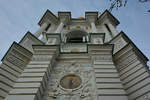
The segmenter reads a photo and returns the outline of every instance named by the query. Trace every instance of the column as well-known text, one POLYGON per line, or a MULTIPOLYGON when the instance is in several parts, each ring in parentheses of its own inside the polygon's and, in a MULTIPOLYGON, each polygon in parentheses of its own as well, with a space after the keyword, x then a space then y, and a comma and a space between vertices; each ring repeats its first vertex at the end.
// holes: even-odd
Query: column
POLYGON ((55 32, 56 33, 61 33, 62 30, 64 26, 64 24, 65 23, 61 22, 55 32))
POLYGON ((51 25, 48 29, 46 33, 53 33, 53 30, 55 26, 52 22, 51 25))
POLYGON ((86 39, 88 43, 89 40, 89 36, 87 34, 86 39))
POLYGON ((111 40, 112 39, 111 35, 108 30, 107 30, 105 25, 102 25, 103 30, 105 34, 105 40, 104 38, 105 41, 103 42, 107 42, 111 40))
POLYGON ((46 33, 44 31, 42 34, 42 37, 41 42, 42 40, 45 44, 46 40, 46 33))
POLYGON ((39 30, 38 30, 33 34, 38 38, 46 28, 48 25, 47 23, 43 23, 39 30))
POLYGON ((118 32, 114 26, 110 23, 107 24, 110 29, 112 33, 113 37, 117 35, 118 33, 118 32))
POLYGON ((87 41, 86 40, 84 35, 83 38, 83 42, 87 41))
POLYGON ((91 22, 92 32, 93 33, 97 33, 97 30, 94 22, 91 22))

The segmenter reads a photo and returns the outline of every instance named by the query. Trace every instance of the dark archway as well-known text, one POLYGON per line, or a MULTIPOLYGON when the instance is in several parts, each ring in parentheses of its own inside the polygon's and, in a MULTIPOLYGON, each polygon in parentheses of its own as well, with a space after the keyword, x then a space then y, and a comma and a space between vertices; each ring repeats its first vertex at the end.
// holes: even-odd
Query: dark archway
POLYGON ((87 32, 80 30, 72 30, 74 31, 70 31, 70 32, 66 34, 67 39, 66 42, 69 43, 86 43, 87 41, 87 36, 88 36, 87 32))

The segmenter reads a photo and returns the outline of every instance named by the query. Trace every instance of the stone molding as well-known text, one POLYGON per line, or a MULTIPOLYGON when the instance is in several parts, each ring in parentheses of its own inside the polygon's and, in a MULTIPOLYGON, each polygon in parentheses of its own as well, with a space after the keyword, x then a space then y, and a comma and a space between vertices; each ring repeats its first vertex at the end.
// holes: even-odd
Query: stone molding
POLYGON ((6 60, 15 65, 18 66, 22 67, 26 65, 30 60, 32 56, 32 53, 26 49, 15 42, 14 42, 5 55, 2 60, 3 63, 5 59, 6 60))
POLYGON ((106 33, 90 33, 90 40, 91 44, 104 44, 105 34, 106 33))
POLYGON ((56 77, 53 81, 52 79, 49 85, 48 92, 45 96, 45 99, 48 100, 51 98, 53 100, 57 99, 58 96, 62 96, 62 99, 65 100, 71 100, 68 98, 71 98, 76 95, 76 96, 80 96, 78 97, 85 100, 93 99, 91 100, 96 100, 97 96, 95 92, 96 92, 90 81, 91 79, 93 70, 89 68, 90 69, 85 68, 81 65, 76 62, 73 62, 73 63, 63 66, 53 69, 56 71, 54 72, 57 76, 58 77, 54 76, 53 74, 53 77, 56 77), (81 82, 82 82, 78 88, 72 89, 65 89, 61 87, 60 80, 65 76, 67 75, 76 75, 80 77, 81 78, 81 82))
POLYGON ((32 57, 32 53, 20 45, 18 43, 14 42, 9 49, 5 55, 2 60, 2 65, 0 67, 1 67, 0 70, 1 71, 0 75, 1 79, 0 78, 0 83, 3 84, 3 85, 5 89, 2 89, 0 88, 0 96, 3 96, 3 98, 5 98, 12 88, 15 82, 18 78, 19 76, 22 72, 27 64, 28 64, 32 57), (2 94, 1 93, 5 91, 7 89, 7 93, 4 94, 6 95, 2 94), (9 87, 9 88, 5 88, 8 87, 9 87))
POLYGON ((27 32, 24 36, 19 43, 20 45, 32 52, 33 52, 32 44, 33 45, 40 45, 45 44, 41 41, 31 33, 29 32, 27 32))
POLYGON ((58 23, 58 19, 56 15, 55 15, 49 10, 47 10, 41 19, 38 23, 40 26, 45 22, 47 22, 57 24, 58 23))

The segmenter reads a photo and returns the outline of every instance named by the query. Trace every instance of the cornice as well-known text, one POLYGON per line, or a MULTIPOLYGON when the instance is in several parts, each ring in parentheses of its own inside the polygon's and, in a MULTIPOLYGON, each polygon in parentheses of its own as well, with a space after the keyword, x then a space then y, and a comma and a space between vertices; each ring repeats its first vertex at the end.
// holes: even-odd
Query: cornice
POLYGON ((60 11, 62 12, 59 11, 58 13, 58 17, 59 21, 64 23, 64 24, 68 23, 71 19, 71 12, 64 12, 60 11))
POLYGON ((28 59, 31 59, 32 54, 33 56, 32 52, 31 52, 22 46, 15 42, 13 42, 13 43, 4 56, 1 61, 3 62, 5 59, 6 58, 10 56, 8 55, 14 54, 14 57, 18 57, 21 59, 25 58, 24 57, 28 59), (20 56, 21 54, 22 56, 20 56), (19 57, 23 57, 21 58, 19 57), (16 55, 16 53, 17 53, 17 54, 16 55))
POLYGON ((98 19, 98 12, 85 12, 85 20, 89 22, 96 22, 98 19))
MULTIPOLYGON (((121 35, 122 37, 128 44, 126 45, 121 49, 114 54, 114 56, 117 56, 118 54, 119 53, 123 51, 123 50, 129 48, 127 47, 132 47, 133 51, 140 57, 142 57, 145 62, 149 61, 149 60, 140 50, 131 40, 122 30, 118 35, 111 40, 112 41, 116 38, 121 35)), ((109 41, 109 43, 110 43, 110 42, 109 41)))
POLYGON ((120 25, 120 22, 107 10, 106 10, 98 17, 98 21, 101 22, 105 19, 104 18, 110 19, 110 20, 116 27, 119 23, 120 25))
POLYGON ((58 12, 58 16, 57 16, 54 14, 49 10, 47 10, 44 14, 42 18, 41 19, 38 24, 41 26, 44 22, 52 23, 57 24, 61 21, 65 19, 66 21, 66 23, 74 21, 75 21, 90 22, 88 21, 92 22, 90 21, 102 22, 104 18, 106 18, 110 20, 113 24, 117 26, 120 22, 107 10, 104 11, 99 17, 98 12, 99 11, 89 11, 85 12, 85 18, 81 19, 76 18, 72 18, 71 13, 72 12, 66 11, 60 11, 58 12))
POLYGON ((20 41, 19 44, 21 44, 26 38, 31 37, 35 42, 36 40, 38 44, 45 44, 34 35, 29 31, 28 31, 20 41))
POLYGON ((50 22, 57 24, 58 22, 58 17, 51 12, 51 11, 47 9, 47 10, 44 14, 43 16, 38 23, 39 26, 40 24, 40 26, 45 22, 52 23, 50 22))

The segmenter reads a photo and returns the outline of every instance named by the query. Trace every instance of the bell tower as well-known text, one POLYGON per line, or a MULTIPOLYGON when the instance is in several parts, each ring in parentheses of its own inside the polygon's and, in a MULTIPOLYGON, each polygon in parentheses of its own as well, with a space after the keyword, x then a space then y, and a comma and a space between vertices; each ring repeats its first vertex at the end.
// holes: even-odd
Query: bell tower
POLYGON ((71 12, 58 12, 58 16, 47 10, 41 19, 38 24, 40 27, 35 33, 27 32, 24 36, 19 43, 14 42, 3 58, 0 67, 0 100, 149 100, 150 96, 150 73, 147 64, 148 59, 136 46, 128 37, 123 31, 118 32, 116 28, 120 22, 108 11, 104 11, 99 17, 98 12, 85 12, 85 17, 73 18, 71 16, 71 12))

